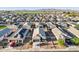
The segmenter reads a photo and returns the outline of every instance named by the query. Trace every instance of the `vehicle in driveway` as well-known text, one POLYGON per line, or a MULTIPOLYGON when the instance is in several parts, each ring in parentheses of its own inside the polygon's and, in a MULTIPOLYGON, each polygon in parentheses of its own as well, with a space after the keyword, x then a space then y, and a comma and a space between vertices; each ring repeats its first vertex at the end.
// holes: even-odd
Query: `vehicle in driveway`
POLYGON ((38 38, 33 40, 33 48, 40 48, 40 37, 38 37, 38 38))

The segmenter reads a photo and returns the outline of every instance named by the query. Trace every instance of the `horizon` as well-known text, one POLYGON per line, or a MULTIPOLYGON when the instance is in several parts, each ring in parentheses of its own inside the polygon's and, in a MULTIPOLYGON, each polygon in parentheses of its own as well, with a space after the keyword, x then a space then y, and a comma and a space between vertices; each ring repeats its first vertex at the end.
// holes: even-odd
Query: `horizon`
POLYGON ((74 10, 79 11, 79 7, 0 7, 0 10, 35 10, 48 9, 55 9, 68 10, 74 10))

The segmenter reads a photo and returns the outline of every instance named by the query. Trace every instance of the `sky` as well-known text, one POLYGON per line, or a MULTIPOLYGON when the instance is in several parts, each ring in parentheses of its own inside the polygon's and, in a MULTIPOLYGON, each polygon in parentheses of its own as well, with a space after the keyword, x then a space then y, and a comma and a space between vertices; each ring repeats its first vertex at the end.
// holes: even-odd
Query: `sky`
POLYGON ((79 8, 79 7, 0 7, 0 10, 33 10, 46 9, 62 9, 67 10, 68 9, 73 10, 77 10, 78 12, 79 8))

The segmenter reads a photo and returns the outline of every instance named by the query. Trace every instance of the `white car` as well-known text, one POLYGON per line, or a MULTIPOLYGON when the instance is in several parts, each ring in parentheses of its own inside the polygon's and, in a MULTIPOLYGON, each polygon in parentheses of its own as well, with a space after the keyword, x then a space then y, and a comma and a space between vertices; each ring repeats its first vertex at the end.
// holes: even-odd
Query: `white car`
POLYGON ((33 41, 33 48, 40 48, 40 40, 38 39, 34 40, 33 41))

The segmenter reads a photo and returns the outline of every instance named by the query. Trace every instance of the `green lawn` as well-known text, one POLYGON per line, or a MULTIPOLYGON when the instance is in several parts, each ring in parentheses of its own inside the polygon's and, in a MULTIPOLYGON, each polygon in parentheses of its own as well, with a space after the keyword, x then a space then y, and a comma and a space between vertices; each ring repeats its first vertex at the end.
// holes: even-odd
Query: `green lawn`
POLYGON ((26 14, 24 13, 30 14, 41 13, 45 13, 47 12, 43 12, 33 11, 25 11, 27 12, 19 11, 21 12, 18 11, 15 13, 20 14, 26 14))
POLYGON ((79 24, 76 24, 75 27, 76 28, 79 30, 79 24))
POLYGON ((6 26, 0 26, 0 29, 8 28, 6 26))
POLYGON ((47 11, 17 11, 14 13, 21 14, 27 14, 25 13, 30 14, 38 14, 36 13, 40 14, 39 13, 43 14, 50 13, 56 13, 52 11, 53 12, 47 11))

